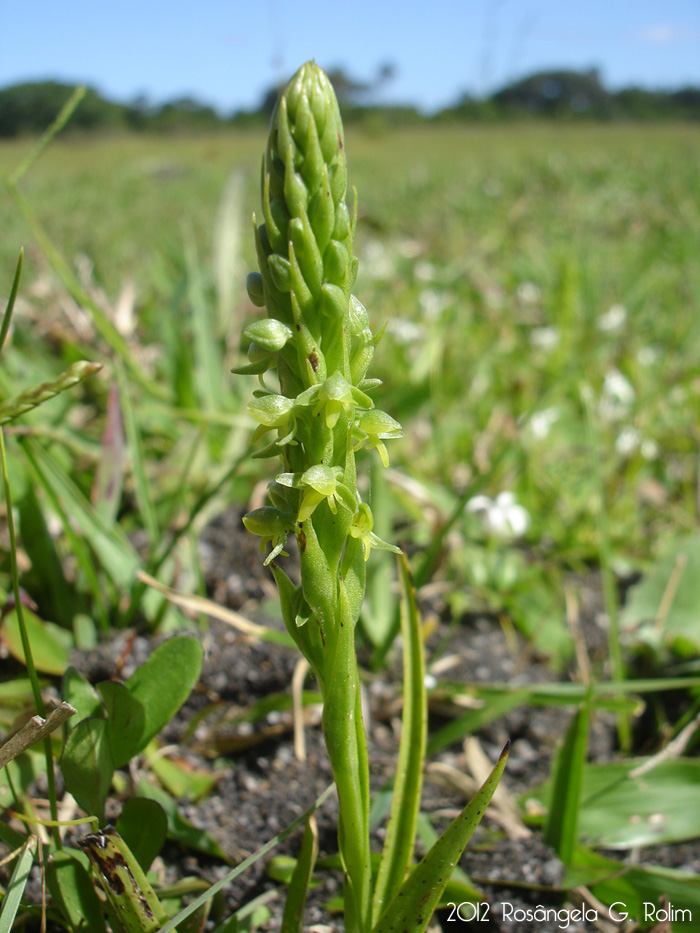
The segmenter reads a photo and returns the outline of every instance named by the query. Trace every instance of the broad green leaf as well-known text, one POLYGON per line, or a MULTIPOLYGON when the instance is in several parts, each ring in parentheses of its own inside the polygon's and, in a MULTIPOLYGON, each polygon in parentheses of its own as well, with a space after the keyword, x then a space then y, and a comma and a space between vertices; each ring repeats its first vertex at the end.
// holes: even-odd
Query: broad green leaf
POLYGON ((552 776, 553 788, 553 795, 544 836, 545 842, 555 848, 563 864, 569 864, 576 846, 583 769, 585 764, 588 741, 590 714, 590 704, 586 701, 575 714, 565 736, 556 758, 552 776))
POLYGON ((313 813, 307 820, 300 853, 291 877, 283 914, 281 928, 281 933, 302 933, 305 903, 318 852, 318 831, 313 813))
POLYGON ((373 929, 373 933, 422 933, 427 926, 457 863, 472 834, 479 823, 493 795, 505 768, 508 752, 507 745, 491 773, 474 797, 458 817, 456 817, 408 877, 373 929))
POLYGON ((114 771, 114 764, 109 744, 107 719, 92 717, 78 723, 68 736, 61 758, 61 767, 65 780, 67 789, 73 796, 80 807, 88 814, 93 814, 102 819, 105 799, 109 789, 114 771))
POLYGON ((46 868, 46 881, 49 891, 54 899, 60 906, 73 931, 85 931, 85 933, 103 933, 106 929, 101 901, 98 897, 91 877, 77 856, 82 854, 69 849, 64 849, 53 854, 46 868))
MULTIPOLYGON (((578 849, 575 855, 574 864, 565 877, 563 883, 568 888, 584 885, 604 904, 613 905, 616 912, 628 912, 631 919, 650 922, 662 903, 662 898, 667 900, 666 909, 670 906, 674 911, 671 929, 676 933, 697 933, 698 925, 697 919, 700 915, 700 881, 696 874, 672 869, 622 863, 585 849, 578 849)), ((660 930, 665 927, 663 916, 658 916, 660 930)))
POLYGON ((137 792, 139 796, 155 801, 160 805, 166 815, 168 837, 186 847, 202 853, 206 855, 226 861, 231 861, 210 833, 193 825, 181 815, 173 798, 163 790, 143 778, 137 784, 137 792))
POLYGON ((167 820, 164 810, 156 801, 141 797, 134 797, 125 802, 115 828, 144 871, 148 871, 155 857, 159 854, 167 834, 167 820))
MULTIPOLYGON (((36 669, 42 673, 61 675, 68 665, 68 651, 51 631, 47 624, 26 607, 22 607, 22 613, 31 649, 31 654, 36 669)), ((5 618, 0 627, 0 637, 12 655, 23 663, 25 661, 18 618, 16 610, 12 610, 5 618)))
MULTIPOLYGON (((584 768, 579 811, 579 837, 592 845, 623 849, 682 841, 700 836, 700 810, 697 805, 700 788, 700 761, 693 759, 665 760, 646 773, 630 777, 630 773, 644 763, 645 759, 600 765, 589 765, 584 768)), ((524 800, 535 799, 548 809, 551 802, 551 783, 526 794, 524 800)))
POLYGON ((421 631, 421 622, 406 556, 402 554, 397 559, 401 589, 401 628, 403 643, 403 662, 404 678, 402 727, 399 754, 395 778, 391 811, 373 898, 373 922, 377 922, 387 904, 391 903, 404 881, 413 856, 418 814, 420 806, 427 726, 427 704, 426 700, 424 652, 421 631))
POLYGON ((132 695, 124 684, 108 681, 99 684, 97 688, 104 702, 107 717, 109 742, 115 768, 121 768, 141 751, 147 742, 142 741, 145 731, 146 712, 142 703, 132 695))
POLYGON ((26 886, 36 850, 37 840, 35 836, 30 836, 17 857, 14 869, 0 908, 0 933, 10 933, 14 928, 14 922, 26 886))
POLYGON ((200 676, 203 654, 201 643, 196 638, 189 636, 176 636, 158 646, 147 661, 139 667, 124 685, 131 695, 143 707, 144 717, 138 740, 134 737, 133 742, 142 750, 165 726, 186 700, 200 676))
POLYGON ((64 674, 62 684, 62 696, 64 700, 72 705, 77 711, 77 715, 74 720, 76 724, 84 719, 91 717, 99 717, 104 715, 102 703, 99 695, 93 686, 73 667, 68 667, 64 674))
POLYGON ((694 534, 675 541, 640 583, 631 588, 621 618, 622 629, 632 631, 637 637, 655 645, 673 643, 678 638, 697 649, 700 645, 700 594, 697 583, 700 573, 700 535, 694 534))

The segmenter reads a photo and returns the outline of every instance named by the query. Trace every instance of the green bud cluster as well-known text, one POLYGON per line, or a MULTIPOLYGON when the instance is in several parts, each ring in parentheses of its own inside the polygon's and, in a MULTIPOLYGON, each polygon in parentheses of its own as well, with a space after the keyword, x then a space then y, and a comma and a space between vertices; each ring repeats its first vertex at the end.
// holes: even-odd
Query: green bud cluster
MULTIPOLYGON (((276 435, 256 456, 281 456, 283 469, 270 490, 271 504, 244 517, 247 528, 273 547, 265 560, 269 565, 284 548, 287 535, 296 531, 302 561, 317 573, 319 562, 327 566, 328 576, 355 575, 353 617, 358 618, 360 591, 364 592, 364 570, 358 565, 368 557, 371 547, 390 548, 373 533, 371 510, 357 495, 354 453, 362 447, 376 448, 385 465, 389 464, 384 440, 401 436, 401 426, 385 412, 376 410, 368 392, 379 383, 366 377, 376 343, 365 308, 351 292, 358 271, 353 249, 355 222, 346 205, 347 172, 343 130, 337 100, 326 74, 313 63, 307 63, 297 72, 279 98, 273 117, 262 169, 262 223, 254 225, 260 272, 248 276, 248 292, 252 303, 267 310, 267 316, 245 328, 249 363, 233 372, 259 375, 261 383, 248 409, 259 424, 256 440, 273 431, 276 435), (267 388, 263 375, 276 368, 280 390, 267 388)), ((326 605, 311 599, 311 584, 304 593, 323 630, 330 622, 326 605)))

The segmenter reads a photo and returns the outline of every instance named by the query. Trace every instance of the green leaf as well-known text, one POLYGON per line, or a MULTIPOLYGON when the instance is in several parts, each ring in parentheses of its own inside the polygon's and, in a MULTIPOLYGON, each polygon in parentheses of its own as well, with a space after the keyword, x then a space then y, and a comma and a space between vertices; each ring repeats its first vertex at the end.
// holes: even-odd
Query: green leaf
POLYGON ((393 933, 398 930, 407 933, 421 933, 427 926, 457 863, 472 834, 479 823, 493 795, 505 768, 509 745, 506 745, 495 767, 480 789, 458 817, 452 822, 406 880, 373 929, 373 933, 393 933))
POLYGON ((121 768, 141 751, 147 743, 142 741, 145 730, 146 712, 142 703, 132 695, 125 685, 112 681, 99 684, 97 688, 104 702, 107 716, 109 744, 115 768, 121 768))
POLYGON ((159 853, 165 840, 167 832, 167 818, 160 804, 149 798, 135 797, 126 801, 117 820, 115 828, 144 871, 148 871, 153 861, 159 853))
MULTIPOLYGON (((656 911, 664 898, 676 912, 671 928, 676 933, 697 933, 697 918, 700 914, 700 881, 696 874, 670 869, 622 863, 585 849, 579 849, 576 853, 574 866, 568 871, 563 882, 566 887, 586 886, 602 902, 609 905, 617 903, 615 910, 629 912, 630 918, 650 921, 648 913, 645 919, 645 911, 656 911), (684 916, 679 911, 687 911, 684 916)), ((660 928, 666 926, 660 922, 660 928)))
POLYGON ((69 849, 64 849, 53 854, 46 868, 46 883, 50 893, 61 909, 72 930, 88 933, 103 933, 106 929, 101 901, 98 897, 91 877, 79 858, 81 854, 69 849))
POLYGON ((401 629, 403 641, 403 663, 404 675, 402 731, 391 809, 373 900, 373 922, 378 920, 387 904, 391 903, 404 881, 413 856, 417 820, 420 806, 427 726, 427 704, 425 686, 425 670, 421 623, 412 580, 405 555, 401 554, 397 560, 401 587, 401 629))
POLYGON ((202 644, 193 636, 177 636, 161 644, 144 664, 140 666, 124 685, 131 695, 143 707, 144 717, 138 740, 134 740, 141 750, 161 731, 186 700, 200 676, 203 656, 202 644))
POLYGON ((281 927, 281 933, 302 933, 304 910, 307 894, 318 852, 318 832, 314 815, 313 814, 307 819, 301 850, 291 878, 284 909, 281 927))
POLYGON ((72 705, 78 711, 75 720, 76 724, 84 719, 91 717, 104 717, 104 713, 101 698, 93 686, 73 667, 68 667, 64 673, 61 692, 64 700, 72 705))
POLYGON ((16 266, 15 273, 0 328, 0 353, 2 352, 9 330, 22 272, 24 252, 22 247, 19 252, 18 261, 16 266))
POLYGON ((230 862, 230 860, 210 833, 198 828, 181 816, 174 800, 165 791, 143 778, 138 782, 137 789, 138 796, 155 801, 160 805, 166 815, 167 823, 167 834, 169 838, 189 848, 215 858, 230 862))
POLYGON ((587 752, 590 715, 590 703, 586 702, 576 712, 564 738, 556 759, 552 777, 553 785, 553 794, 544 838, 546 843, 554 848, 565 865, 570 863, 576 846, 582 778, 587 752))
MULTIPOLYGON (((153 757, 149 757, 148 766, 168 792, 178 799, 185 799, 196 801, 211 792, 218 779, 218 775, 210 770, 198 769, 194 770, 183 768, 170 758, 156 753, 153 757)), ((157 743, 152 743, 147 752, 154 747, 157 743)))
POLYGON ((78 723, 68 736, 61 758, 61 765, 67 789, 73 796, 80 807, 88 814, 93 814, 102 819, 104 804, 109 789, 114 771, 114 764, 110 749, 107 719, 92 717, 78 723))
MULTIPOLYGON (((68 665, 68 652, 64 646, 54 635, 47 624, 27 608, 23 606, 23 616, 35 668, 43 673, 61 675, 68 665)), ((5 618, 0 627, 0 637, 14 657, 25 664, 24 652, 22 644, 18 617, 16 610, 12 610, 5 618)))
POLYGON ((700 573, 700 535, 694 534, 675 541, 640 583, 630 589, 625 608, 621 616, 622 630, 633 631, 637 637, 654 645, 668 644, 681 639, 696 648, 700 647, 700 595, 697 584, 700 573))
MULTIPOLYGON (((700 811, 696 805, 700 788, 700 761, 685 759, 663 761, 647 772, 633 775, 645 759, 601 765, 589 765, 584 769, 579 812, 580 837, 594 845, 621 849, 682 841, 700 836, 700 811)), ((550 782, 539 789, 529 792, 525 799, 534 798, 550 809, 552 789, 550 782)))
POLYGON ((37 839, 33 836, 28 838, 17 858, 11 879, 5 893, 0 911, 0 933, 10 933, 14 928, 14 922, 28 879, 37 845, 37 839))

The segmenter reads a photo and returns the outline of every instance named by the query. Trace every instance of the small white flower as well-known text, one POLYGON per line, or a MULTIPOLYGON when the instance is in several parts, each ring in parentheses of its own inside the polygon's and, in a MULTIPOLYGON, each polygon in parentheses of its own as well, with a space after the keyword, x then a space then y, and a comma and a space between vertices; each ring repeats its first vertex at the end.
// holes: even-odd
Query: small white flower
POLYGON ((533 438, 540 440, 547 437, 552 427, 559 417, 559 412, 556 407, 551 407, 535 413, 530 417, 528 424, 529 430, 533 438))
POLYGON ((419 304, 425 316, 430 319, 436 319, 448 305, 448 298, 445 294, 434 289, 425 289, 420 292, 418 298, 419 304))
POLYGON ((528 511, 516 502, 514 494, 510 491, 503 491, 493 500, 484 495, 478 495, 469 500, 467 504, 467 510, 480 515, 486 531, 501 539, 508 539, 520 537, 528 530, 530 523, 530 517, 528 511))
POLYGON ((621 304, 613 304, 608 311, 598 317, 598 326, 601 331, 606 332, 613 332, 621 328, 624 324, 627 318, 627 309, 621 304))
POLYGON ((615 451, 622 456, 627 456, 633 453, 639 445, 640 441, 640 436, 638 430, 632 426, 626 426, 621 431, 617 437, 615 443, 615 451))
POLYGON ((659 355, 658 349, 652 346, 646 346, 641 348, 640 348, 637 354, 637 359, 640 365, 644 367, 650 366, 658 359, 659 355))
POLYGON ((657 443, 652 439, 648 438, 643 440, 640 446, 640 451, 643 458, 649 461, 656 459, 659 453, 659 449, 657 443))
POLYGON ((558 329, 552 326, 536 328, 531 331, 530 338, 531 345, 534 347, 547 350, 555 347, 559 344, 560 336, 558 329))
POLYGON ((380 241, 375 239, 366 243, 364 251, 362 266, 363 273, 373 280, 385 280, 391 278, 394 272, 394 264, 390 255, 385 245, 380 241))
POLYGON ((537 285, 531 282, 523 282, 518 285, 516 292, 516 296, 519 302, 523 304, 535 305, 539 303, 541 299, 541 290, 537 285))
POLYGON ((600 414, 603 419, 609 421, 617 420, 625 416, 633 405, 635 398, 635 391, 631 384, 622 373, 614 369, 606 373, 600 404, 600 414))
POLYGON ((387 330, 392 334, 397 342, 404 345, 408 345, 414 343, 423 337, 424 333, 424 329, 417 323, 406 318, 396 317, 390 319, 387 326, 387 330))
POLYGON ((438 682, 436 677, 430 673, 426 673, 424 677, 424 685, 426 689, 432 689, 436 687, 438 682))
POLYGON ((435 280, 437 270, 434 264, 424 260, 417 263, 414 268, 414 276, 417 281, 428 282, 435 280))

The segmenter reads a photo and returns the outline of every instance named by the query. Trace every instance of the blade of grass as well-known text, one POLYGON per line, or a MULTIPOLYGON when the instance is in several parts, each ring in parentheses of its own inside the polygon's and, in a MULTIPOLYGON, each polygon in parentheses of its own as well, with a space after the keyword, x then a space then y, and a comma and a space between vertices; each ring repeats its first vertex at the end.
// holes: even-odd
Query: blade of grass
POLYGON ((22 272, 24 252, 23 247, 20 251, 14 277, 3 318, 2 324, 0 327, 0 352, 2 351, 9 329, 13 312, 22 272))
MULTIPOLYGON (((581 398, 584 410, 590 470, 595 478, 598 491, 597 523, 600 543, 599 554, 605 609, 608 620, 608 648, 612 672, 614 680, 623 681, 627 678, 622 654, 619 625, 618 598, 612 559, 612 555, 604 479, 601 466, 602 459, 595 415, 592 390, 587 385, 581 389, 581 398)), ((621 710, 617 717, 617 729, 621 748, 627 751, 631 748, 632 740, 631 727, 629 717, 621 710)))
POLYGON ((4 897, 0 914, 0 933, 11 933, 14 927, 14 922, 29 876, 37 846, 37 838, 30 835, 25 843, 17 859, 14 870, 4 897))
POLYGON ((554 848, 565 865, 571 864, 577 841, 578 821, 583 773, 588 745, 591 703, 589 694, 585 701, 577 711, 567 731, 556 759, 553 777, 553 790, 544 837, 546 843, 554 848))
POLYGON ((11 183, 16 184, 36 160, 51 141, 63 128, 68 122, 86 93, 86 86, 77 86, 52 123, 42 135, 26 157, 10 176, 11 183))
POLYGON ((309 885, 311 881, 318 852, 318 831, 314 814, 312 814, 307 821, 300 853, 291 878, 284 909, 281 927, 281 933, 301 933, 303 926, 303 915, 309 885))
POLYGON ((247 858, 170 920, 161 928, 160 933, 172 933, 180 923, 192 914, 203 904, 278 844, 285 839, 308 819, 323 803, 334 789, 334 785, 330 785, 317 799, 313 805, 284 829, 247 858))
POLYGON ((373 900, 373 923, 377 922, 387 904, 391 902, 404 881, 413 856, 418 815, 420 808, 427 725, 424 655, 421 631, 421 622, 406 556, 402 553, 397 559, 401 589, 401 625, 403 644, 404 689, 401 739, 390 815, 373 900))
POLYGON ((160 533, 156 514, 146 472, 144 451, 140 432, 131 398, 125 370, 121 360, 117 359, 115 363, 115 370, 124 420, 124 425, 134 478, 136 498, 152 548, 160 539, 160 533))

